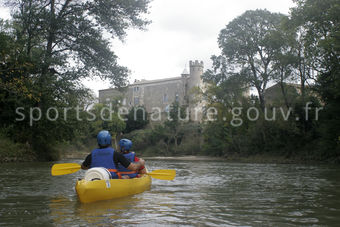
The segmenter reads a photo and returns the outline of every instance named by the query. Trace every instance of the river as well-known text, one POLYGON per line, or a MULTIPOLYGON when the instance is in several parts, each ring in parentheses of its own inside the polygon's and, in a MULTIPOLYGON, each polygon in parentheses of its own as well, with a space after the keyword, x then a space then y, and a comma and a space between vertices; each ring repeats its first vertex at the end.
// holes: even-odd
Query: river
MULTIPOLYGON (((177 173, 175 180, 171 181, 153 180, 151 189, 140 194, 116 200, 104 201, 87 204, 82 204, 78 201, 74 188, 76 179, 81 178, 84 174, 83 169, 73 174, 54 177, 50 175, 50 168, 55 163, 9 163, 0 165, 0 226, 152 226, 156 225, 179 226, 338 226, 340 222, 340 166, 333 165, 271 164, 257 164, 235 163, 219 161, 147 160, 149 170, 164 169, 176 169, 177 173)), ((66 162, 74 162, 81 163, 81 160, 67 160, 66 162)))

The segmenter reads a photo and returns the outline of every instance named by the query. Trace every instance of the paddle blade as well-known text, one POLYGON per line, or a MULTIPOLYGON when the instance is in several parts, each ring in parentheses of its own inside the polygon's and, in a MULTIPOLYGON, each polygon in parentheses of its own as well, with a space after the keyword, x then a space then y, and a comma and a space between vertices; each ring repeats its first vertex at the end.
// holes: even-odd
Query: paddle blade
POLYGON ((78 171, 81 167, 79 164, 75 163, 63 163, 59 164, 54 164, 51 169, 51 174, 54 176, 70 174, 78 171))
POLYGON ((167 169, 163 169, 159 170, 155 170, 149 173, 146 174, 149 175, 154 178, 156 179, 165 180, 172 180, 174 179, 176 175, 176 171, 175 170, 167 169))

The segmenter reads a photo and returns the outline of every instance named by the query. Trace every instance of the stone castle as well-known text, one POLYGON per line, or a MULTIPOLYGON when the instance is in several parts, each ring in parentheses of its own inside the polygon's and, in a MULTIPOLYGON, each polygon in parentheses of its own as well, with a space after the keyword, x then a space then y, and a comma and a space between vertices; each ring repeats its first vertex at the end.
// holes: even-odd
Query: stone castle
POLYGON ((201 77, 204 68, 203 61, 196 61, 189 61, 189 73, 186 67, 180 77, 176 77, 156 80, 137 80, 132 84, 121 90, 114 88, 99 90, 99 102, 106 103, 119 99, 122 106, 129 108, 141 106, 144 106, 148 113, 152 113, 156 111, 164 113, 168 112, 172 103, 177 102, 181 105, 188 107, 190 118, 195 121, 200 121, 202 114, 202 104, 197 103, 193 103, 194 98, 192 92, 193 88, 196 87, 203 88, 203 83, 201 77))

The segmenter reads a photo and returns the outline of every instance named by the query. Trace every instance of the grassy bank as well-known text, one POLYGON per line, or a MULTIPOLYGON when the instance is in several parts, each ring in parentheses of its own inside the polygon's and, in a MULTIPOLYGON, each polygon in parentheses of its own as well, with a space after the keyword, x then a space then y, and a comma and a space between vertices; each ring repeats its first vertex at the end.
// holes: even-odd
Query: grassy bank
POLYGON ((260 163, 285 164, 312 164, 323 163, 323 162, 310 159, 307 159, 300 156, 293 157, 289 157, 277 155, 263 154, 258 154, 254 155, 244 156, 234 155, 230 155, 224 158, 225 161, 233 162, 248 163, 260 163))
POLYGON ((0 133, 0 163, 11 162, 21 162, 44 161, 51 161, 63 159, 68 158, 84 158, 92 149, 96 147, 96 143, 95 139, 91 140, 86 140, 86 142, 82 142, 80 139, 74 142, 66 142, 58 143, 54 145, 48 144, 41 144, 41 148, 39 150, 35 150, 28 144, 16 142, 7 137, 3 134, 0 133))
POLYGON ((72 142, 63 143, 58 145, 57 148, 59 152, 59 159, 85 159, 85 158, 93 149, 97 147, 97 143, 95 138, 91 138, 84 141, 80 140, 79 140, 72 142))
POLYGON ((33 161, 37 160, 37 156, 36 155, 32 150, 29 145, 20 143, 16 143, 12 141, 4 136, 0 134, 0 163, 7 162, 16 162, 33 161))

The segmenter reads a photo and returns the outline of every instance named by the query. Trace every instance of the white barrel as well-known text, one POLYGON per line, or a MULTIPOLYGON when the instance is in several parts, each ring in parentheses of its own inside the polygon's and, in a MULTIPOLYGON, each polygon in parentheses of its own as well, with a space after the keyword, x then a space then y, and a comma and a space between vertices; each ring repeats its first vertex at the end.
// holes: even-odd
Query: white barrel
POLYGON ((84 178, 86 181, 101 180, 107 180, 111 179, 111 174, 106 168, 100 167, 94 167, 96 168, 92 168, 86 171, 84 178))

